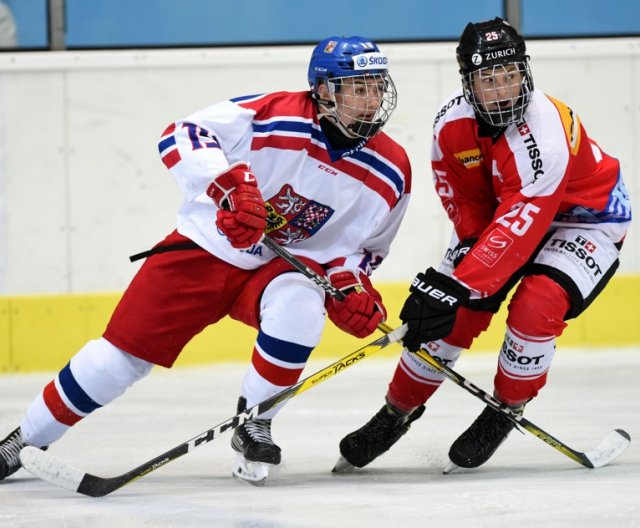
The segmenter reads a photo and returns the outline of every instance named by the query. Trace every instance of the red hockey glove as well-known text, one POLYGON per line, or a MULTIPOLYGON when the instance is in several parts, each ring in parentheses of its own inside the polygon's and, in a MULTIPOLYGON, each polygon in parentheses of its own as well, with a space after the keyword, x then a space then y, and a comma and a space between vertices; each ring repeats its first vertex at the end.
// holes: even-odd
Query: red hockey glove
POLYGON ((327 303, 327 309, 329 317, 334 324, 343 331, 360 338, 368 336, 375 331, 378 325, 386 319, 386 310, 383 305, 381 295, 375 290, 366 274, 359 271, 357 277, 354 272, 341 268, 328 272, 328 278, 332 285, 344 293, 346 297, 342 302, 330 297, 327 303))
POLYGON ((258 242, 262 237, 266 224, 266 209, 254 175, 246 163, 240 162, 232 165, 225 171, 217 176, 209 186, 207 190, 207 194, 219 208, 216 219, 216 225, 224 234, 234 248, 245 249, 258 242))

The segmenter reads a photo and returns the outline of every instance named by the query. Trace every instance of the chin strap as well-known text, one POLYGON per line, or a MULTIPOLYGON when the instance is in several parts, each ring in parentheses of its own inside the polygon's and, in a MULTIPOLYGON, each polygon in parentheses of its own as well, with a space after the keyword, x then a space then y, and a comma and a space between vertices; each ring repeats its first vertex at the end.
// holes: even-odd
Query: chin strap
MULTIPOLYGON (((363 139, 351 131, 342 123, 334 112, 336 105, 333 101, 329 101, 321 99, 317 99, 318 107, 318 114, 320 119, 325 119, 330 127, 328 136, 333 137, 338 136, 338 141, 341 143, 348 141, 358 140, 363 139)), ((327 131, 325 128, 325 134, 327 131)))

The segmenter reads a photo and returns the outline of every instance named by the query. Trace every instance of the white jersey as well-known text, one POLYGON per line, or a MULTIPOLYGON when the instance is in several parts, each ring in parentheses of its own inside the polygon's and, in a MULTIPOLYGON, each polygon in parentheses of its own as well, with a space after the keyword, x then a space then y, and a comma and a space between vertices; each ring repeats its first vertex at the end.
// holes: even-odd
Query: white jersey
POLYGON ((184 194, 184 202, 178 213, 178 231, 220 259, 244 269, 256 269, 276 255, 260 243, 242 251, 233 248, 215 224, 217 207, 205 192, 214 177, 236 162, 247 161, 255 175, 268 212, 267 234, 294 254, 306 257, 328 267, 343 266, 351 269, 360 268, 368 274, 377 267, 386 255, 407 207, 411 183, 410 163, 404 149, 382 132, 353 148, 343 151, 332 150, 318 122, 316 105, 309 92, 278 92, 224 101, 202 110, 167 127, 159 144, 160 155, 184 194))

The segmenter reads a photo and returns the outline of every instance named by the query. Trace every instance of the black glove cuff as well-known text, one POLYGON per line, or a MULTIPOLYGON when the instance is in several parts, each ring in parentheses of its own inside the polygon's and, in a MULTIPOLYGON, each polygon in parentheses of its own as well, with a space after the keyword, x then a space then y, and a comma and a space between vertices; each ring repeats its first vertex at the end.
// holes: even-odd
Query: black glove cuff
POLYGON ((471 250, 475 244, 479 239, 477 238, 467 238, 458 243, 453 250, 451 255, 452 263, 455 270, 458 266, 471 250))

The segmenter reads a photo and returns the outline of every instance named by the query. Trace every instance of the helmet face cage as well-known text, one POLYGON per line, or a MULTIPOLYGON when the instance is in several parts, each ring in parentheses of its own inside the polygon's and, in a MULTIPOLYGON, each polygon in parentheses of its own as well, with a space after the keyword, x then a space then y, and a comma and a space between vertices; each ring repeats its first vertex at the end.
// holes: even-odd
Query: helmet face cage
POLYGON ((528 62, 524 61, 496 65, 470 72, 462 73, 462 81, 465 98, 472 106, 477 114, 485 121, 493 126, 502 127, 521 121, 531 99, 533 87, 528 62))
POLYGON ((365 75, 338 77, 327 80, 327 85, 332 104, 327 110, 334 118, 336 123, 347 135, 352 137, 369 138, 374 136, 389 119, 397 104, 397 93, 394 82, 387 73, 373 73, 365 75))
POLYGON ((329 118, 347 137, 372 138, 386 123, 397 105, 397 91, 387 69, 387 58, 372 41, 360 36, 344 37, 333 36, 323 40, 314 48, 309 65, 308 78, 312 93, 318 102, 321 113, 329 118), (321 85, 326 86, 326 91, 321 91, 321 85))

